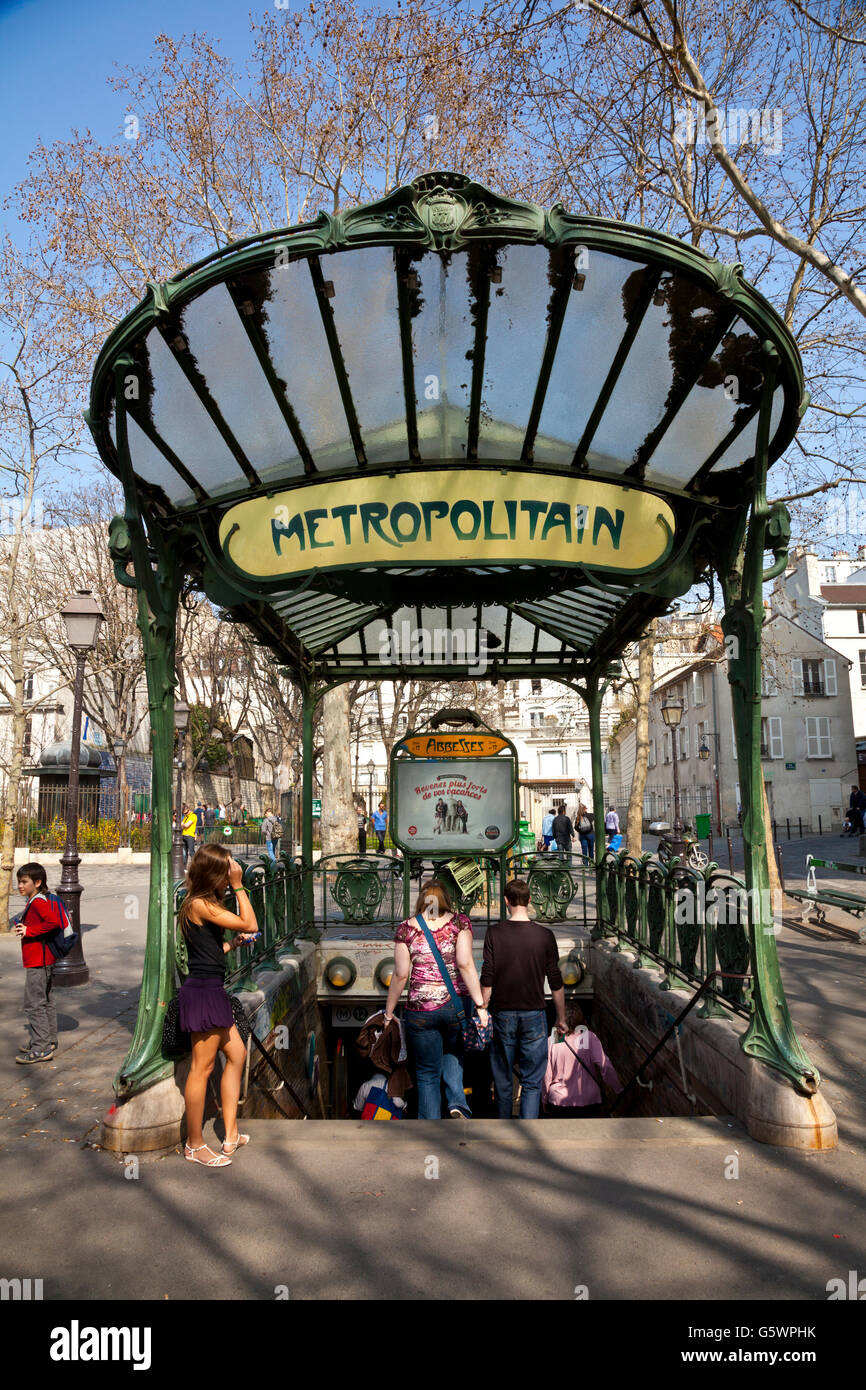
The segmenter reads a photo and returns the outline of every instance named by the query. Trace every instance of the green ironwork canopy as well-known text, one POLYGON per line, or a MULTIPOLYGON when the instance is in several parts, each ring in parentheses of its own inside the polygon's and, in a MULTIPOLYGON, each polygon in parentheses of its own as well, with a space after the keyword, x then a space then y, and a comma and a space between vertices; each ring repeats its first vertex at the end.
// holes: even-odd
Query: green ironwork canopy
POLYGON ((792 439, 806 403, 798 351, 782 322, 740 271, 660 233, 504 199, 459 174, 431 172, 373 204, 236 243, 149 290, 105 344, 94 373, 89 421, 104 463, 123 481, 129 508, 159 530, 181 563, 231 619, 247 622, 287 668, 327 680, 364 672, 466 675, 482 646, 491 675, 568 674, 610 660, 711 563, 719 530, 736 531, 754 494, 760 405, 767 396, 769 463, 792 439), (463 633, 445 652, 399 633, 463 633))

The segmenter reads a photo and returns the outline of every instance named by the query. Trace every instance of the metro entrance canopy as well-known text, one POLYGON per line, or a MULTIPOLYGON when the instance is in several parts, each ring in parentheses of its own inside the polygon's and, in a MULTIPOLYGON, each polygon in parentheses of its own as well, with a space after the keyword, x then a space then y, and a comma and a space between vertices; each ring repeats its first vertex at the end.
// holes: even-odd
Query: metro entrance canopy
MULTIPOLYGON (((485 650, 485 679, 546 675, 576 683, 589 707, 597 817, 602 797, 600 715, 602 688, 623 648, 701 576, 716 573, 723 587, 738 738, 749 887, 768 884, 759 751, 761 583, 784 567, 789 529, 785 507, 766 505, 766 470, 792 440, 807 402, 798 352, 783 323, 741 272, 661 233, 502 198, 459 174, 436 172, 363 207, 238 242, 156 285, 109 337, 96 363, 88 420, 102 458, 123 483, 126 513, 112 524, 110 542, 119 581, 138 588, 154 733, 154 840, 150 967, 159 999, 172 991, 170 803, 175 617, 181 583, 192 579, 231 621, 245 622, 304 691, 304 863, 312 864, 312 719, 320 693, 355 676, 466 678, 485 650), (463 638, 438 651, 422 634, 443 632, 463 638)), ((792 1031, 778 977, 774 943, 755 926, 755 1010, 747 1046, 801 1085, 814 1086, 814 1071, 792 1031)), ((156 1076, 159 1062, 138 1021, 139 1056, 123 1075, 156 1076)))

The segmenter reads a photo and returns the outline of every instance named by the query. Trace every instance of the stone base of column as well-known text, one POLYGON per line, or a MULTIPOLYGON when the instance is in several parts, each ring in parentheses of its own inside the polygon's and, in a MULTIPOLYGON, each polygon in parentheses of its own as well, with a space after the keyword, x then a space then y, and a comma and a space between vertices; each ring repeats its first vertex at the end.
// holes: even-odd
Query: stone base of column
POLYGON ((171 1149, 177 1146, 181 1138, 181 1123, 184 1113, 184 1100, 179 1078, 175 1075, 157 1082, 146 1090, 112 1106, 102 1121, 100 1141, 102 1147, 111 1152, 135 1154, 171 1149))
POLYGON ((745 1123, 748 1134, 758 1142, 804 1150, 825 1150, 835 1148, 839 1142, 835 1114, 819 1089, 812 1097, 799 1094, 781 1073, 756 1058, 748 1057, 747 1062, 747 1089, 745 1123))

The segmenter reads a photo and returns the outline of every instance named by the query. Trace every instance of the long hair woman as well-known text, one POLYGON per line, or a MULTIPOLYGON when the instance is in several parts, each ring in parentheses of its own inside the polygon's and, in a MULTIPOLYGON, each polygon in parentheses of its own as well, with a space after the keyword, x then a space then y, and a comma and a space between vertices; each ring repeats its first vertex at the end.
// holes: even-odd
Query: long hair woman
POLYGON ((185 1090, 187 1132, 185 1159, 212 1168, 228 1166, 235 1150, 249 1142, 249 1136, 238 1134, 237 1107, 247 1050, 233 1021, 232 1004, 224 988, 226 952, 253 939, 258 929, 255 914, 241 881, 243 870, 222 843, 205 843, 188 863, 185 895, 177 916, 187 949, 189 972, 179 992, 179 1027, 191 1035, 192 1059, 185 1090), (221 1104, 226 1138, 218 1155, 205 1144, 202 1132, 206 1088, 220 1050, 226 1059, 221 1082, 221 1104), (238 914, 222 906, 229 885, 237 896, 238 914), (236 934, 231 944, 222 941, 224 929, 236 934))
MULTIPOLYGON (((395 964, 385 1008, 385 1022, 390 1021, 399 998, 409 980, 408 1006, 404 1015, 408 1044, 415 1064, 419 1119, 441 1119, 441 1086, 444 1081, 449 1116, 471 1118, 463 1088, 462 1009, 459 1014, 416 917, 399 923, 395 938, 395 964)), ((446 888, 432 880, 421 888, 416 906, 440 952, 457 994, 470 997, 477 1006, 482 1027, 489 1022, 472 953, 472 928, 469 916, 454 914, 446 888)))

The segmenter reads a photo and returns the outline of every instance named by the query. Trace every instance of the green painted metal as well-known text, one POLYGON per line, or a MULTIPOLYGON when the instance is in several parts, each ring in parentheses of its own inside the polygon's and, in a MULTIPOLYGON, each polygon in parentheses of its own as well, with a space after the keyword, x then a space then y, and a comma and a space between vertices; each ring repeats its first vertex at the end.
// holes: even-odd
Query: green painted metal
POLYGON ((122 462, 126 503, 124 518, 115 518, 110 527, 109 544, 118 582, 137 591, 138 623, 143 645, 152 740, 152 827, 147 936, 138 1011, 132 1042, 113 1084, 120 1099, 173 1074, 174 1064, 163 1057, 161 1044, 164 1012, 174 993, 175 963, 173 921, 174 887, 171 873, 175 662, 175 624, 183 571, 182 556, 172 549, 156 525, 147 525, 147 511, 138 498, 135 478, 128 463, 124 401, 124 378, 132 364, 122 358, 116 365, 116 386, 118 455, 122 462))
POLYGON ((380 905, 385 898, 386 890, 376 865, 372 864, 362 855, 341 863, 330 891, 333 898, 342 911, 344 922, 354 925, 363 925, 376 919, 380 905))
POLYGON ((749 889, 749 925, 753 975, 752 1016, 742 1050, 783 1072, 804 1094, 813 1094, 819 1083, 819 1073, 800 1044, 789 1012, 780 973, 770 889, 767 842, 763 810, 764 787, 760 751, 761 703, 761 650, 763 615, 763 583, 783 568, 790 530, 785 508, 768 506, 766 492, 770 409, 778 365, 776 350, 767 342, 765 377, 758 428, 756 489, 743 548, 743 526, 736 531, 718 568, 726 602, 722 628, 731 645, 729 673, 743 812, 745 879, 749 889), (765 550, 774 550, 774 565, 764 571, 765 550))
POLYGON ((313 722, 317 696, 312 684, 304 681, 302 685, 302 792, 301 813, 303 881, 303 900, 305 923, 313 924, 313 807, 313 722))

